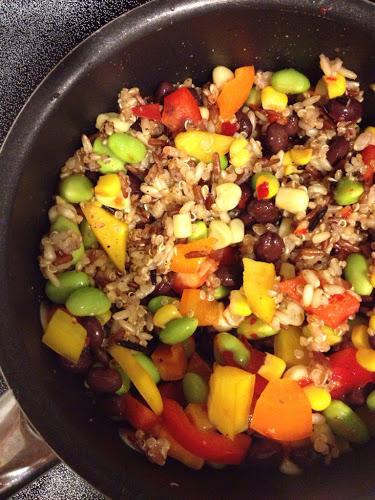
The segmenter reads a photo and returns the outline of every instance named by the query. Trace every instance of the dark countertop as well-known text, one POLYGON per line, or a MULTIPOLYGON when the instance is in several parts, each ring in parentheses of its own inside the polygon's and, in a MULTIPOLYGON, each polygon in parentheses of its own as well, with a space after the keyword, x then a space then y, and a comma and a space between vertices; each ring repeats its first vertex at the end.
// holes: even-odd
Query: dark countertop
MULTIPOLYGON (((100 27, 121 14, 146 2, 146 0, 1 0, 0 5, 0 66, 1 70, 0 87, 0 145, 10 126, 29 95, 60 59, 84 39, 100 27)), ((105 498, 62 463, 54 468, 13 496, 13 500, 101 500, 105 498)), ((0 375, 0 395, 6 390, 6 385, 0 375)))

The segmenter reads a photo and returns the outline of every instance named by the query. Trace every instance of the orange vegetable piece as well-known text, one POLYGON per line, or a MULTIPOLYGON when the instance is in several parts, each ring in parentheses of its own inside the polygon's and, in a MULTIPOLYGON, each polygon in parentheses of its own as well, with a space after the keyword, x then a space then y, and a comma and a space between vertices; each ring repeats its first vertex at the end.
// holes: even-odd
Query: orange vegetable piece
POLYGON ((255 75, 254 66, 244 66, 236 69, 234 78, 226 83, 218 97, 217 102, 219 109, 221 118, 225 120, 231 119, 236 112, 240 109, 247 99, 253 84, 255 75))
POLYGON ((198 326, 211 326, 217 323, 220 315, 221 309, 220 303, 216 301, 211 301, 200 298, 200 289, 184 289, 182 295, 179 310, 183 316, 193 316, 198 319, 198 326))
POLYGON ((212 373, 212 372, 210 367, 202 358, 197 352, 194 352, 191 357, 188 364, 187 371, 187 372, 191 372, 200 375, 207 383, 212 373))
POLYGON ((215 238, 206 238, 185 244, 177 244, 175 247, 175 253, 171 265, 171 270, 175 272, 188 273, 196 273, 201 269, 206 260, 208 255, 212 252, 214 245, 216 241, 215 238), (188 256, 192 253, 192 257, 188 256), (194 254, 200 254, 195 256, 194 254))
POLYGON ((185 376, 187 365, 187 360, 184 348, 182 342, 174 345, 160 344, 153 353, 151 357, 160 374, 161 380, 166 381, 173 381, 180 380, 185 376))
POLYGON ((276 379, 269 382, 257 401, 250 427, 255 431, 266 437, 280 441, 286 441, 288 442, 301 440, 310 436, 312 432, 312 411, 311 406, 303 390, 296 381, 289 379, 276 379))

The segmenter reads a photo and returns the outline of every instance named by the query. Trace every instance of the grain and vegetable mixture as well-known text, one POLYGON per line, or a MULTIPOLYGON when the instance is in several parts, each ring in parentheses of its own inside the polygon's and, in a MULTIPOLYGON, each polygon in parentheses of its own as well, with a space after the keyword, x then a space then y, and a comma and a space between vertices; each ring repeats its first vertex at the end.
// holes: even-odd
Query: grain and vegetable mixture
POLYGON ((95 135, 82 137, 82 145, 61 169, 59 191, 49 212, 50 229, 41 242, 40 268, 46 280, 46 302, 42 304, 43 343, 55 352, 61 367, 81 375, 87 388, 95 393, 99 408, 119 423, 122 440, 161 466, 169 456, 194 469, 242 464, 275 466, 291 475, 318 461, 328 463, 341 454, 366 442, 375 432, 375 243, 375 127, 361 128, 364 95, 354 73, 344 67, 341 60, 320 55, 321 79, 313 83, 296 69, 286 68, 273 73, 244 66, 233 71, 220 65, 212 70, 212 80, 198 87, 189 78, 182 83, 160 82, 153 96, 143 97, 137 87, 121 89, 118 100, 119 110, 98 115, 95 135))

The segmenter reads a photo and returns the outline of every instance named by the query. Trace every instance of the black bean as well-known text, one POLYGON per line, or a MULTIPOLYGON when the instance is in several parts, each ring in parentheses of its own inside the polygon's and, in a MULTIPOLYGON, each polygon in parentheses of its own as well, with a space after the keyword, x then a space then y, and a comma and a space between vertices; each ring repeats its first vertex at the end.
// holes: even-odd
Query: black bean
POLYGON ((193 87, 188 87, 188 89, 191 94, 196 101, 199 106, 202 105, 202 100, 200 95, 197 89, 193 87))
POLYGON ((252 226, 255 222, 255 221, 254 217, 250 214, 246 212, 247 213, 242 213, 240 216, 240 218, 244 224, 246 229, 252 226))
POLYGON ((368 231, 368 240, 371 242, 375 242, 375 228, 369 228, 368 231))
POLYGON ((241 210, 245 209, 252 195, 252 191, 249 183, 245 183, 240 185, 241 189, 241 195, 240 200, 238 203, 237 207, 241 210))
POLYGON ((255 245, 254 250, 256 256, 258 260, 269 263, 276 262, 281 256, 283 252, 285 246, 283 240, 276 232, 267 231, 261 235, 255 245))
POLYGON ((330 100, 326 108, 328 114, 332 119, 336 123, 343 121, 356 122, 362 117, 363 113, 363 105, 356 99, 345 96, 330 100))
POLYGON ((247 211, 249 215, 253 217, 255 222, 263 224, 270 223, 275 223, 279 220, 280 216, 280 211, 271 200, 252 200, 247 207, 247 211))
POLYGON ((355 408, 359 407, 364 405, 366 401, 365 391, 363 387, 359 387, 352 390, 348 393, 345 396, 345 400, 348 405, 355 408))
POLYGON ((106 368, 109 364, 110 360, 111 359, 109 355, 109 354, 101 347, 94 350, 93 351, 94 356, 97 361, 106 368))
POLYGON ((104 332, 102 326, 96 317, 82 317, 78 320, 86 330, 89 338, 89 344, 92 349, 97 349, 101 347, 104 337, 104 332))
POLYGON ((232 288, 233 287, 241 286, 242 276, 241 266, 229 265, 221 265, 215 273, 220 280, 221 281, 221 285, 232 288))
POLYGON ((324 206, 317 210, 316 212, 309 221, 308 230, 312 232, 318 225, 325 215, 327 211, 328 207, 329 206, 324 206))
POLYGON ((168 295, 172 290, 172 283, 173 273, 168 273, 167 275, 163 275, 160 282, 156 284, 155 289, 152 295, 168 295))
POLYGON ((322 460, 322 455, 318 453, 310 446, 304 447, 293 448, 290 453, 290 460, 297 465, 303 468, 311 466, 316 463, 322 460))
POLYGON ((154 94, 154 98, 155 102, 162 104, 164 100, 164 97, 174 91, 174 87, 173 84, 167 81, 162 81, 158 86, 154 94))
POLYGON ((117 370, 110 368, 92 368, 88 374, 87 378, 87 382, 89 386, 94 392, 103 393, 113 393, 120 389, 122 385, 122 379, 120 374, 117 370))
POLYGON ((276 441, 274 441, 267 439, 258 439, 253 441, 248 454, 246 458, 246 463, 248 464, 267 467, 277 467, 281 462, 283 455, 283 449, 281 444, 276 441))
POLYGON ((248 138, 249 137, 250 137, 252 133, 253 127, 251 122, 247 114, 242 111, 239 111, 235 114, 239 128, 238 132, 244 132, 248 138))
POLYGON ((140 185, 141 187, 142 182, 139 178, 132 174, 133 173, 128 172, 129 181, 132 194, 141 194, 140 185))
POLYGON ((59 356, 59 361, 62 367, 66 370, 70 372, 78 374, 82 374, 87 372, 91 366, 93 362, 93 358, 89 350, 85 348, 82 353, 77 363, 74 363, 66 358, 59 356))
POLYGON ((86 177, 95 185, 96 185, 100 176, 100 174, 99 172, 91 171, 87 170, 86 172, 85 170, 85 177, 86 177))
POLYGON ((288 119, 287 123, 283 126, 286 132, 289 137, 293 137, 297 135, 298 131, 298 123, 299 121, 297 116, 294 112, 288 119))
POLYGON ((267 148, 272 154, 275 154, 282 150, 286 150, 288 145, 288 134, 284 126, 275 122, 270 124, 266 132, 266 136, 265 140, 267 148))
POLYGON ((336 165, 339 161, 345 158, 349 152, 350 148, 350 143, 342 136, 335 136, 330 143, 328 152, 327 153, 327 159, 332 166, 336 165))

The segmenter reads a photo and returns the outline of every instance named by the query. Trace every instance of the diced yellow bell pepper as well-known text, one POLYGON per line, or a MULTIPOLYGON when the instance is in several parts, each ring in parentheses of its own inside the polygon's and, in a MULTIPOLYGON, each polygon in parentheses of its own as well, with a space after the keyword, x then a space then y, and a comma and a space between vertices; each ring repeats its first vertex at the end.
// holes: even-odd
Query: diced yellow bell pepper
POLYGON ((57 309, 50 320, 41 341, 57 353, 75 363, 77 363, 84 348, 87 335, 86 329, 78 322, 76 318, 67 313, 61 309, 57 309))
POLYGON ((367 128, 366 126, 365 132, 370 132, 373 136, 375 139, 375 127, 373 126, 368 126, 367 128))
POLYGON ((351 334, 351 340, 353 344, 357 349, 362 348, 370 348, 370 346, 367 326, 362 324, 359 324, 354 326, 351 334))
POLYGON ((113 173, 100 176, 97 184, 94 189, 95 193, 95 198, 102 204, 106 206, 120 210, 130 209, 130 197, 124 197, 122 191, 120 179, 118 174, 113 173))
POLYGON ((258 262, 249 258, 243 258, 244 271, 243 280, 243 288, 250 307, 253 313, 259 318, 268 323, 272 321, 276 308, 275 300, 268 294, 274 285, 275 277, 275 268, 273 264, 258 262))
POLYGON ((311 160, 313 151, 312 148, 307 148, 295 147, 290 150, 290 152, 291 158, 293 162, 294 163, 299 166, 307 165, 310 161, 311 160))
POLYGON ((189 403, 185 409, 185 412, 189 418, 190 421, 199 429, 203 431, 209 431, 214 430, 214 427, 210 420, 209 420, 207 412, 205 408, 205 405, 197 403, 189 403))
POLYGON ((333 99, 337 97, 341 96, 345 93, 346 89, 346 80, 344 76, 338 73, 334 76, 323 76, 323 79, 326 85, 329 99, 333 99))
POLYGON ((117 345, 115 345, 108 349, 111 355, 120 366, 122 370, 126 373, 140 394, 154 412, 159 416, 163 410, 163 403, 159 389, 149 374, 139 363, 134 355, 133 351, 127 348, 117 345))
POLYGON ((370 330, 375 331, 375 314, 373 314, 370 318, 369 322, 369 326, 370 330))
POLYGON ((251 310, 247 300, 242 290, 232 290, 230 293, 230 300, 229 309, 231 313, 240 316, 248 316, 251 314, 251 310))
POLYGON ((278 111, 282 111, 287 108, 288 102, 288 96, 284 93, 276 91, 272 86, 267 86, 261 90, 261 101, 263 109, 270 110, 278 111))
POLYGON ((306 350, 300 345, 300 338, 302 334, 301 328, 294 326, 288 326, 287 328, 281 329, 275 338, 274 345, 274 354, 285 361, 287 367, 302 364, 307 364, 309 360, 306 350), (297 354, 302 354, 302 357, 295 355, 297 354))
POLYGON ((81 205, 82 210, 91 228, 102 247, 114 264, 120 271, 124 271, 125 265, 127 240, 128 234, 128 224, 118 219, 107 211, 93 202, 89 202, 81 205))
POLYGON ((323 325, 321 329, 322 329, 323 333, 327 335, 327 341, 330 346, 333 346, 343 341, 342 336, 336 334, 335 330, 327 325, 323 325))
POLYGON ((277 356, 267 353, 263 364, 258 370, 258 374, 264 378, 269 381, 281 378, 281 377, 284 372, 286 368, 286 364, 284 360, 277 356))
POLYGON ((245 431, 248 427, 249 412, 253 396, 255 380, 255 375, 236 367, 216 365, 210 379, 210 388, 208 402, 208 415, 209 419, 220 432, 232 439, 241 432, 245 431))
POLYGON ((356 354, 356 359, 359 365, 366 370, 370 372, 375 372, 375 350, 367 348, 359 348, 356 354))
POLYGON ((219 156, 224 155, 228 152, 231 145, 234 139, 233 137, 204 131, 200 131, 192 130, 194 131, 180 132, 175 138, 175 142, 176 148, 195 158, 196 158, 206 163, 212 161, 212 156, 215 152, 219 154, 219 156))

